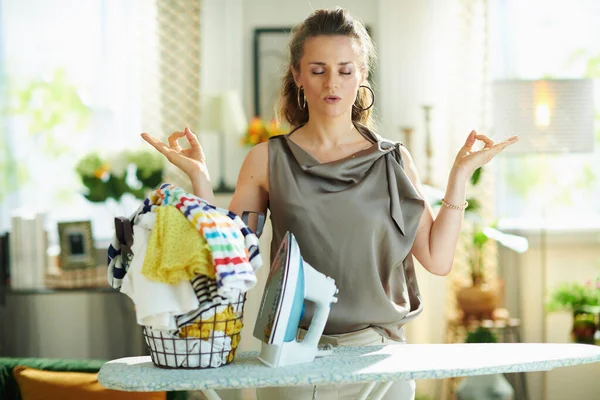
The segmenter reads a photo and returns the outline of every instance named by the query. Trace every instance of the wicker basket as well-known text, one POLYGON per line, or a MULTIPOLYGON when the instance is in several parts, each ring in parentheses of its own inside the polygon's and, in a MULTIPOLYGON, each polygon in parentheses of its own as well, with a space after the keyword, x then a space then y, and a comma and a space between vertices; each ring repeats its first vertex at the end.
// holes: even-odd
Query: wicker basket
POLYGON ((229 364, 233 360, 240 341, 242 324, 243 310, 246 299, 246 294, 240 294, 237 301, 212 305, 203 310, 193 322, 182 326, 177 332, 155 330, 150 327, 144 326, 143 331, 144 337, 150 353, 153 364, 160 368, 177 369, 197 369, 214 368, 229 364))

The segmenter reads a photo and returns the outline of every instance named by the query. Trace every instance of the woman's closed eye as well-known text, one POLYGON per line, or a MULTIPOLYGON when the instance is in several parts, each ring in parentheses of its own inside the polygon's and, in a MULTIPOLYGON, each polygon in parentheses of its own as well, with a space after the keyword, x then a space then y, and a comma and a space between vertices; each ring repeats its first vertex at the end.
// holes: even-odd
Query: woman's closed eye
MULTIPOLYGON (((316 71, 312 71, 312 74, 315 75, 321 75, 325 73, 326 72, 322 70, 318 70, 316 71)), ((343 71, 338 72, 342 75, 352 75, 352 72, 350 71, 351 72, 343 71)))

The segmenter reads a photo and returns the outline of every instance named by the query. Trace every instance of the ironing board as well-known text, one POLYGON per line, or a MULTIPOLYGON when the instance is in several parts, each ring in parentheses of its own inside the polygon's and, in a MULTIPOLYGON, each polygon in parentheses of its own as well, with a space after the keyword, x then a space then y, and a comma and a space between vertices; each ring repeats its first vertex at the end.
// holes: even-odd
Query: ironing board
POLYGON ((359 399, 380 399, 395 380, 424 379, 437 379, 464 376, 537 371, 547 371, 555 368, 590 363, 600 362, 600 346, 577 344, 495 343, 491 344, 395 344, 375 346, 340 347, 334 349, 333 354, 308 363, 272 369, 259 362, 257 352, 239 353, 231 364, 220 368, 196 370, 170 369, 161 369, 153 365, 149 357, 131 357, 110 361, 101 368, 98 379, 101 385, 107 388, 125 391, 157 391, 200 390, 211 400, 221 399, 214 389, 233 389, 284 386, 314 385, 344 383, 366 383, 359 399))

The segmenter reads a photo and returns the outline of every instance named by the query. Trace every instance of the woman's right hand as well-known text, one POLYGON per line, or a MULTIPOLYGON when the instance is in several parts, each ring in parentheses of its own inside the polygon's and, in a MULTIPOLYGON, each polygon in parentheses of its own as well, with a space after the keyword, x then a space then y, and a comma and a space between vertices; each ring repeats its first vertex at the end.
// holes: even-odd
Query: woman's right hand
POLYGON ((164 143, 160 140, 146 133, 141 134, 142 138, 146 141, 161 153, 173 164, 179 168, 193 180, 200 175, 211 181, 206 164, 206 159, 202 148, 195 135, 186 127, 182 133, 178 131, 171 134, 168 138, 168 145, 164 143), (190 148, 182 149, 177 140, 185 136, 190 146, 190 148))

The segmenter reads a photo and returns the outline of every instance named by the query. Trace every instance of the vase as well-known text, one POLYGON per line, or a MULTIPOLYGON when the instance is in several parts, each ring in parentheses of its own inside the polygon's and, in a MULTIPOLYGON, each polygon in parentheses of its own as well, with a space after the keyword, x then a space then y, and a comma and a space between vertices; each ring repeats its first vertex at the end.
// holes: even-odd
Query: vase
POLYGON ((457 390, 456 397, 457 400, 514 400, 514 390, 503 374, 492 374, 490 375, 470 376, 464 379, 460 384, 457 390))
POLYGON ((463 312, 465 318, 467 319, 472 316, 477 319, 491 319, 493 313, 497 306, 498 300, 498 291, 496 285, 492 285, 483 283, 477 283, 471 286, 461 288, 457 293, 457 301, 460 308, 463 312))
POLYGON ((600 312, 600 307, 584 307, 573 311, 573 324, 571 332, 571 340, 576 343, 589 344, 599 344, 595 341, 600 339, 600 333, 597 333, 600 327, 598 326, 597 317, 600 312))

